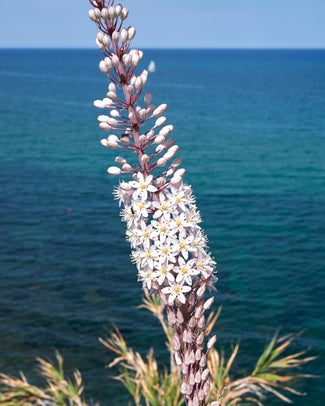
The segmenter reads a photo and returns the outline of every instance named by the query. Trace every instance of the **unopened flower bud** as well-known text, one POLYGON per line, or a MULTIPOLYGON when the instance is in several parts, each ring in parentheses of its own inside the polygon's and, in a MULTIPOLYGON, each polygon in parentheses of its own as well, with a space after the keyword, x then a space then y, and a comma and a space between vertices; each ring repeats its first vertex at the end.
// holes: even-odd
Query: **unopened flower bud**
POLYGON ((196 307, 195 312, 195 318, 198 319, 200 318, 203 312, 203 307, 201 303, 200 305, 196 307))
POLYGON ((216 335, 214 335, 214 336, 210 338, 207 344, 207 349, 211 349, 214 345, 216 341, 216 335))
POLYGON ((197 296, 199 297, 203 297, 205 293, 206 289, 206 285, 204 284, 201 286, 200 287, 197 292, 197 296))
POLYGON ((113 6, 109 7, 108 12, 110 19, 112 19, 112 20, 116 17, 116 13, 115 8, 116 7, 113 6))
POLYGON ((93 103, 94 106, 101 109, 105 108, 105 103, 101 100, 95 100, 93 103))
POLYGON ((100 129, 107 131, 111 130, 113 128, 106 122, 100 122, 99 125, 100 129))
POLYGON ((199 389, 198 396, 199 400, 202 401, 205 397, 205 395, 202 389, 200 391, 199 389))
POLYGON ((119 33, 116 31, 115 30, 112 34, 112 41, 116 44, 118 44, 119 40, 119 33))
POLYGON ((146 154, 144 154, 141 159, 141 162, 144 163, 148 163, 149 161, 149 156, 146 154))
POLYGON ((102 50, 104 47, 104 46, 98 39, 97 37, 96 39, 96 44, 98 48, 102 50))
POLYGON ((181 345, 180 339, 179 338, 177 334, 174 334, 174 335, 172 339, 173 347, 175 351, 178 351, 180 349, 181 345))
POLYGON ((162 167, 166 165, 167 163, 166 159, 162 158, 161 158, 157 160, 157 165, 158 167, 162 167))
POLYGON ((207 368, 202 372, 201 376, 201 380, 204 381, 206 381, 208 379, 209 373, 209 369, 207 368))
POLYGON ((122 8, 121 4, 118 4, 115 9, 116 16, 118 17, 120 16, 122 12, 122 8))
POLYGON ((95 7, 94 10, 95 18, 96 16, 97 20, 99 20, 101 16, 101 14, 99 8, 95 7))
POLYGON ((131 55, 127 54, 124 54, 122 58, 122 60, 125 66, 127 67, 131 66, 132 60, 132 59, 131 55))
POLYGON ((131 172, 132 170, 132 168, 130 164, 126 163, 122 165, 122 170, 125 172, 131 172))
POLYGON ((124 45, 125 41, 126 43, 128 39, 128 33, 126 29, 123 29, 120 34, 121 36, 121 41, 124 45))
POLYGON ((146 105, 150 104, 152 100, 152 96, 151 92, 147 92, 144 98, 145 105, 146 105))
POLYGON ((170 148, 169 149, 164 155, 164 157, 167 161, 168 160, 174 157, 174 155, 178 152, 179 148, 177 145, 175 145, 170 148))
POLYGON ((193 349, 190 354, 190 363, 193 364, 194 364, 196 360, 195 359, 195 355, 193 349))
POLYGON ((138 77, 137 78, 135 82, 135 88, 138 90, 142 88, 143 86, 143 82, 141 77, 140 76, 138 77))
POLYGON ((193 406, 200 406, 200 403, 197 395, 195 395, 193 399, 193 406))
POLYGON ((181 392, 184 396, 186 393, 186 386, 187 386, 186 382, 183 382, 181 386, 181 392))
POLYGON ((93 9, 90 9, 88 13, 90 19, 95 22, 97 21, 97 17, 96 17, 93 9))
POLYGON ((202 351, 199 349, 197 349, 195 353, 195 357, 196 361, 200 361, 200 360, 202 356, 202 351))
POLYGON ((117 98, 117 96, 115 92, 110 91, 106 94, 108 98, 112 100, 116 100, 117 98))
POLYGON ((108 90, 112 92, 116 93, 116 85, 112 82, 110 82, 108 86, 108 90))
POLYGON ((125 158, 118 156, 115 158, 115 162, 120 165, 122 165, 127 162, 125 158))
POLYGON ((202 331, 197 338, 196 342, 198 346, 201 346, 203 344, 204 340, 204 335, 202 331))
POLYGON ((190 374, 189 381, 189 382, 193 387, 195 384, 195 377, 192 371, 190 374))
POLYGON ((165 137, 170 134, 173 130, 173 125, 168 125, 164 127, 159 131, 160 134, 165 136, 165 137))
POLYGON ((134 66, 135 67, 137 66, 140 60, 138 54, 133 54, 132 57, 132 63, 134 66))
POLYGON ((174 312, 171 310, 167 310, 167 317, 168 323, 171 327, 172 326, 176 324, 176 318, 174 312))
POLYGON ((179 157, 180 158, 176 158, 171 164, 171 167, 176 168, 182 164, 183 160, 183 159, 179 157))
POLYGON ((108 67, 106 65, 104 60, 101 60, 99 64, 99 68, 100 70, 103 74, 107 74, 108 72, 108 67))
POLYGON ((143 133, 141 136, 140 134, 139 140, 141 144, 145 144, 147 140, 145 135, 143 133))
POLYGON ((142 60, 143 56, 143 51, 139 50, 138 52, 140 61, 142 60))
POLYGON ((189 326, 190 328, 194 328, 196 326, 196 322, 195 317, 192 316, 189 321, 189 326))
POLYGON ((112 175, 120 175, 121 173, 121 169, 117 167, 113 166, 111 168, 110 166, 107 170, 108 173, 112 175))
POLYGON ((182 362, 181 369, 183 375, 186 376, 188 373, 188 365, 185 364, 185 362, 182 362))
POLYGON ((119 59, 117 55, 113 54, 112 54, 111 58, 112 64, 116 69, 119 65, 119 59))
POLYGON ((198 322, 198 327, 199 329, 203 329, 205 326, 205 319, 204 315, 202 315, 198 322))
POLYGON ((107 8, 103 8, 101 11, 101 16, 104 20, 105 21, 109 18, 109 14, 107 8))
POLYGON ((110 58, 111 57, 105 57, 105 58, 104 60, 106 65, 109 71, 110 70, 112 69, 112 62, 110 58))
POLYGON ((206 364, 206 358, 205 354, 202 354, 201 360, 200 360, 199 364, 202 369, 206 364))
POLYGON ((176 177, 180 177, 182 178, 186 172, 186 170, 184 169, 180 169, 176 171, 174 175, 176 177))
MULTIPOLYGON (((166 121, 167 118, 164 116, 162 116, 158 118, 155 123, 154 127, 159 127, 163 125, 166 121)), ((163 133, 162 135, 164 135, 163 133)))
POLYGON ((155 139, 155 144, 159 144, 158 145, 163 143, 164 141, 165 143, 165 137, 161 135, 158 135, 155 139))
POLYGON ((177 317, 176 315, 177 319, 177 321, 180 325, 181 324, 184 322, 184 318, 182 313, 180 309, 178 307, 177 312, 177 317))
POLYGON ((110 40, 108 36, 106 35, 104 35, 101 42, 102 42, 105 47, 108 48, 110 47, 110 40))
POLYGON ((170 179, 170 182, 172 185, 176 185, 180 183, 181 181, 182 183, 182 178, 180 177, 174 176, 170 179))
POLYGON ((121 137, 121 143, 126 144, 126 145, 130 143, 129 137, 125 134, 124 133, 121 137))
POLYGON ((208 310, 210 308, 214 301, 214 297, 213 296, 211 297, 205 302, 203 306, 205 310, 208 310))
POLYGON ((152 115, 155 117, 157 117, 161 115, 166 111, 168 106, 166 105, 168 104, 162 104, 156 108, 153 112, 152 115))
POLYGON ((128 28, 128 36, 129 40, 132 40, 134 37, 136 32, 135 27, 132 27, 132 26, 128 28))
POLYGON ((210 388, 210 382, 209 380, 207 381, 206 382, 203 387, 203 391, 206 397, 207 396, 208 396, 210 388))
POLYGON ((127 18, 128 14, 128 10, 127 8, 123 8, 121 14, 121 19, 124 20, 127 18))

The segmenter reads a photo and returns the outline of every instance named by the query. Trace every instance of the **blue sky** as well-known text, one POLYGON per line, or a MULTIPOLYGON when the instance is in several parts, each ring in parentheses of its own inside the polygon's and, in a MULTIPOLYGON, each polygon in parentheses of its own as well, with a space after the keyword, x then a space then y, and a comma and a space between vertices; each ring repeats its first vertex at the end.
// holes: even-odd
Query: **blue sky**
MULTIPOLYGON (((217 48, 325 48, 325 0, 204 0, 119 0, 131 10, 127 22, 137 28, 137 34, 134 46, 146 48, 194 47, 217 48)), ((0 47, 68 47, 89 48, 94 47, 94 39, 97 29, 88 17, 88 0, 22 0, 10 1, 0 0, 0 47)))

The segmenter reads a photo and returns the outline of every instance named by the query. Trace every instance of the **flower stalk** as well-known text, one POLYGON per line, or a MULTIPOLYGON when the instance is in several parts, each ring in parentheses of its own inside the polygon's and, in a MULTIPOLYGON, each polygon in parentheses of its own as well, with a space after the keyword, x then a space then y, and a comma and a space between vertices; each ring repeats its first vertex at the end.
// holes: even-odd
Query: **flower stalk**
POLYGON ((213 304, 213 297, 205 299, 206 290, 215 290, 213 286, 217 279, 214 271, 215 263, 208 251, 205 234, 200 226, 201 218, 190 186, 182 181, 186 170, 180 167, 183 159, 175 157, 179 149, 170 135, 173 130, 173 125, 165 125, 167 119, 164 115, 167 109, 167 104, 151 105, 152 96, 149 91, 142 98, 142 93, 148 77, 148 71, 144 70, 137 76, 136 69, 143 56, 142 50, 131 49, 131 44, 136 32, 134 27, 123 28, 129 10, 121 5, 114 6, 114 0, 89 0, 93 8, 89 12, 89 16, 96 24, 99 30, 96 40, 97 47, 102 50, 104 59, 99 62, 99 69, 110 80, 106 97, 101 100, 95 100, 94 106, 109 112, 98 116, 99 126, 104 131, 114 132, 101 140, 101 144, 106 148, 128 150, 135 153, 136 162, 118 155, 115 159, 117 166, 110 166, 107 171, 112 175, 126 174, 132 176, 132 180, 122 180, 114 193, 122 207, 122 219, 127 225, 126 235, 131 245, 132 252, 131 257, 138 270, 138 277, 144 288, 159 295, 160 299, 167 309, 167 321, 173 332, 172 343, 176 362, 183 376, 181 391, 188 406, 205 406, 210 387, 209 371, 206 364, 208 355, 216 340, 215 335, 209 339, 205 348, 205 338, 207 334, 205 313, 213 304))

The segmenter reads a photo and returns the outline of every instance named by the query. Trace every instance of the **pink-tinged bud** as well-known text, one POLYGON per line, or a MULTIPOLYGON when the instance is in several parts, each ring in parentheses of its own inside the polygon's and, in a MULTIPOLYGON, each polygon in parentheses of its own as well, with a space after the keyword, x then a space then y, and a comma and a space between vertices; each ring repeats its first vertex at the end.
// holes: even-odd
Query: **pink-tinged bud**
POLYGON ((168 310, 167 313, 167 317, 168 323, 171 327, 172 326, 176 324, 176 318, 174 312, 172 310, 168 310))
POLYGON ((211 297, 205 302, 203 306, 205 310, 208 310, 210 308, 214 301, 214 297, 213 296, 211 297))
POLYGON ((121 173, 121 169, 117 167, 113 166, 111 168, 110 166, 107 170, 108 173, 112 175, 120 175, 121 173))
POLYGON ((162 104, 156 108, 153 112, 152 114, 154 117, 158 117, 164 113, 167 109, 167 104, 162 104))
POLYGON ((202 401, 205 397, 205 395, 202 389, 200 391, 199 389, 198 396, 199 400, 202 401))
POLYGON ((134 91, 134 87, 131 83, 131 85, 128 85, 127 89, 130 96, 133 95, 134 91))
POLYGON ((102 50, 104 47, 104 46, 98 39, 97 37, 96 40, 97 41, 95 41, 98 48, 102 50))
POLYGON ((158 135, 155 139, 155 144, 163 144, 161 143, 165 142, 165 137, 161 135, 158 135))
POLYGON ((140 59, 138 55, 139 54, 132 54, 132 63, 134 66, 135 67, 137 66, 140 61, 140 59))
POLYGON ((147 140, 145 135, 143 133, 141 136, 140 134, 139 140, 141 144, 145 144, 147 140))
POLYGON ((178 352, 176 352, 175 355, 175 361, 178 366, 182 365, 182 361, 178 352))
POLYGON ((122 60, 125 66, 127 67, 131 66, 132 62, 132 58, 131 55, 127 54, 124 54, 122 58, 122 60))
POLYGON ((200 318, 203 312, 203 307, 201 303, 200 305, 196 307, 195 314, 195 318, 198 319, 200 318))
POLYGON ((211 402, 210 406, 221 406, 221 405, 220 401, 215 401, 211 402))
POLYGON ((130 191, 132 188, 130 184, 126 182, 123 181, 122 183, 121 181, 120 188, 126 191, 130 191))
POLYGON ((127 135, 123 134, 121 137, 121 143, 125 144, 126 145, 130 143, 129 137, 127 135))
POLYGON ((193 399, 193 406, 200 406, 200 403, 197 395, 195 395, 193 399))
POLYGON ((110 58, 109 57, 105 57, 105 59, 104 59, 107 69, 110 70, 112 69, 112 62, 110 58))
POLYGON ((180 309, 177 309, 177 317, 176 315, 177 319, 177 321, 180 325, 181 324, 184 322, 184 318, 182 313, 180 309))
POLYGON ((97 17, 96 17, 93 9, 90 9, 88 13, 90 19, 95 22, 97 21, 97 17))
POLYGON ((109 118, 109 116, 105 115, 99 115, 97 118, 98 121, 103 122, 107 122, 109 118))
POLYGON ((195 383, 199 384, 201 381, 201 375, 200 371, 197 371, 196 375, 195 376, 195 383))
POLYGON ((135 27, 132 26, 128 28, 128 36, 129 40, 132 40, 134 37, 136 33, 135 27))
POLYGON ((156 164, 157 164, 158 167, 162 167, 166 165, 167 161, 165 160, 167 159, 162 158, 158 159, 156 164))
POLYGON ((183 382, 181 386, 181 392, 184 396, 186 394, 187 390, 187 386, 186 382, 183 382))
POLYGON ((97 34, 97 38, 99 42, 102 42, 102 40, 104 36, 103 32, 99 31, 97 34))
POLYGON ((143 86, 143 82, 141 77, 140 76, 138 77, 137 78, 135 82, 135 88, 138 90, 142 88, 143 86))
POLYGON ((205 319, 204 315, 202 315, 198 322, 198 327, 199 329, 203 329, 205 326, 205 319))
MULTIPOLYGON (((165 295, 162 293, 160 293, 160 299, 163 305, 167 306, 168 302, 168 300, 166 296, 167 295, 165 295)), ((158 288, 158 284, 156 288, 157 290, 158 288)))
POLYGON ((116 7, 112 6, 108 9, 108 13, 111 20, 112 19, 113 20, 116 16, 115 8, 116 7))
POLYGON ((165 185, 166 182, 164 178, 162 177, 161 177, 157 179, 156 183, 158 188, 163 187, 161 186, 165 185))
POLYGON ((139 50, 138 53, 140 61, 142 60, 143 56, 143 51, 139 50))
POLYGON ((122 7, 120 4, 116 6, 115 11, 117 17, 119 17, 121 15, 122 11, 122 7))
POLYGON ((182 183, 182 178, 180 177, 173 176, 170 181, 170 182, 172 185, 176 185, 180 183, 181 181, 182 183))
POLYGON ((207 368, 202 372, 201 377, 201 379, 203 382, 207 380, 209 376, 209 369, 207 368))
POLYGON ((112 54, 111 58, 112 64, 116 69, 119 65, 119 59, 117 55, 113 54, 112 54))
POLYGON ((196 322, 195 317, 192 316, 189 321, 189 327, 193 329, 196 325, 196 322))
POLYGON ((115 93, 111 91, 110 90, 107 94, 107 97, 112 100, 116 100, 117 98, 117 97, 116 93, 115 93))
POLYGON ((207 344, 207 349, 211 349, 214 345, 216 341, 216 335, 214 335, 214 336, 210 338, 207 344))
POLYGON ((121 40, 123 44, 128 40, 128 33, 126 29, 123 29, 120 34, 121 36, 121 40))
POLYGON ((178 152, 179 148, 179 146, 177 145, 172 146, 166 153, 165 153, 163 157, 167 160, 168 160, 174 157, 177 152, 178 152))
POLYGON ((193 386, 189 384, 187 384, 187 395, 190 396, 191 395, 193 390, 193 386))
POLYGON ((206 396, 208 396, 210 388, 210 382, 209 380, 204 384, 203 389, 203 391, 206 396))
POLYGON ((112 82, 110 82, 108 86, 108 91, 110 91, 116 93, 116 85, 112 82))
POLYGON ((195 377, 192 371, 190 374, 189 381, 189 382, 193 387, 195 384, 195 377))
POLYGON ((197 344, 197 345, 201 346, 203 344, 204 340, 204 335, 202 331, 197 338, 196 342, 197 344))
POLYGON ((206 289, 206 285, 205 284, 203 285, 198 289, 197 294, 198 297, 203 297, 205 293, 206 289))
POLYGON ((182 178, 186 172, 186 170, 184 169, 180 169, 176 171, 174 175, 176 177, 180 177, 182 178))
POLYGON ((105 108, 105 103, 101 100, 95 100, 93 103, 93 104, 96 108, 100 108, 101 109, 105 108))
POLYGON ((97 20, 99 20, 101 18, 101 14, 99 8, 95 7, 97 8, 94 8, 94 13, 97 20))
POLYGON ((108 36, 106 35, 104 35, 101 42, 102 42, 105 47, 108 48, 110 47, 110 40, 108 36))
POLYGON ((104 104, 105 102, 105 107, 106 107, 110 106, 113 102, 113 101, 109 99, 107 97, 103 99, 104 104))
POLYGON ((117 146, 119 146, 117 142, 111 141, 107 141, 107 147, 112 148, 110 149, 115 149, 119 147, 117 146))
POLYGON ((127 8, 123 8, 121 14, 121 19, 124 20, 127 18, 128 14, 128 10, 127 8))
POLYGON ((166 137, 168 135, 173 131, 173 125, 168 125, 164 127, 160 130, 159 134, 160 134, 166 137))
POLYGON ((188 352, 185 352, 184 357, 185 366, 186 364, 187 366, 190 365, 190 360, 188 352))
POLYGON ((156 106, 152 104, 151 103, 148 107, 147 105, 147 110, 148 114, 150 114, 155 110, 156 106))
POLYGON ((120 117, 120 115, 118 111, 116 110, 111 110, 110 114, 112 118, 113 117, 116 118, 120 117))
POLYGON ((108 131, 112 129, 112 127, 106 122, 100 122, 99 124, 99 128, 105 131, 108 131))
POLYGON ((124 165, 123 163, 122 170, 125 172, 131 172, 132 170, 132 168, 130 164, 126 163, 124 165))
POLYGON ((118 44, 119 40, 119 33, 116 31, 115 30, 112 34, 112 41, 116 44, 118 44))
POLYGON ((206 357, 204 353, 201 358, 200 363, 199 363, 201 368, 203 368, 206 364, 206 357))
POLYGON ((101 60, 99 64, 99 68, 100 70, 103 74, 107 74, 108 72, 108 67, 106 65, 104 60, 101 60))
POLYGON ((154 128, 155 127, 159 127, 163 125, 166 121, 168 119, 164 116, 159 117, 156 121, 155 124, 154 128))
POLYGON ((152 96, 151 92, 147 92, 144 98, 144 101, 146 106, 151 103, 152 97, 152 96))
POLYGON ((188 301, 189 305, 193 306, 195 301, 195 296, 193 291, 188 298, 188 301))
POLYGON ((174 168, 176 168, 182 164, 183 160, 183 159, 179 157, 180 158, 176 158, 171 164, 171 167, 174 168))
POLYGON ((168 139, 165 143, 164 146, 166 147, 164 148, 169 148, 174 145, 175 141, 175 139, 171 138, 172 139, 168 139))
POLYGON ((178 335, 174 334, 173 338, 172 339, 173 347, 175 351, 178 351, 180 349, 181 345, 180 339, 179 339, 178 335))
POLYGON ((195 353, 195 357, 196 361, 200 361, 200 360, 202 356, 202 351, 199 349, 197 349, 195 353))
POLYGON ((101 16, 105 21, 109 18, 109 14, 107 8, 103 8, 101 11, 101 16))
POLYGON ((103 140, 102 138, 100 142, 102 146, 107 147, 108 147, 107 144, 107 140, 105 137, 103 140))
POLYGON ((194 364, 196 360, 195 359, 195 355, 193 349, 190 354, 190 363, 193 364, 194 364))
POLYGON ((141 158, 141 162, 144 163, 148 163, 149 161, 149 156, 146 154, 144 154, 141 158))
POLYGON ((111 142, 118 142, 119 140, 117 136, 113 134, 112 134, 108 136, 107 140, 111 142))
POLYGON ((122 158, 124 157, 117 156, 115 159, 115 162, 120 165, 124 165, 122 164, 127 163, 126 159, 122 158))
POLYGON ((188 367, 185 363, 184 361, 181 366, 181 370, 183 375, 186 376, 188 373, 188 367))
POLYGON ((116 127, 118 125, 118 121, 115 119, 111 117, 108 117, 107 121, 109 125, 113 126, 111 127, 116 127))
POLYGON ((155 150, 156 153, 160 154, 165 148, 164 144, 161 144, 157 146, 155 150))

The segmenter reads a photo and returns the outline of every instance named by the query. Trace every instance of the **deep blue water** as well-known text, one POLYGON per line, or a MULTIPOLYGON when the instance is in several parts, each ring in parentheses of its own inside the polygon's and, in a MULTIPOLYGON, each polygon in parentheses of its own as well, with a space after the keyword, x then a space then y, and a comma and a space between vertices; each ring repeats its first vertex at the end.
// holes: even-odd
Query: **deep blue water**
MULTIPOLYGON (((238 375, 252 369, 265 344, 279 326, 283 335, 309 327, 292 348, 296 351, 306 349, 320 358, 304 368, 305 373, 323 374, 324 370, 325 160, 325 51, 173 50, 146 51, 142 67, 154 58, 157 69, 147 82, 155 104, 168 103, 168 123, 173 124, 187 173, 186 180, 193 186, 209 239, 209 246, 218 263, 219 277, 215 308, 222 303, 223 311, 217 325, 217 347, 228 349, 240 338, 240 350, 234 371, 238 375)), ((55 347, 63 353, 68 371, 78 366, 86 382, 86 398, 115 406, 128 403, 124 389, 109 378, 112 372, 103 367, 113 358, 98 341, 114 323, 118 325, 129 344, 144 352, 152 344, 159 359, 168 362, 159 324, 146 311, 134 309, 141 301, 141 287, 137 280, 135 267, 130 264, 128 244, 124 241, 124 224, 120 223, 118 206, 111 196, 115 179, 107 175, 106 168, 112 164, 115 152, 100 147, 101 132, 97 126, 97 111, 92 105, 93 99, 105 97, 106 89, 105 78, 97 69, 100 53, 87 50, 1 50, 0 58, 0 371, 16 375, 20 368, 32 379, 36 356, 53 357, 55 347)), ((298 381, 296 388, 309 393, 307 398, 294 398, 296 405, 323 405, 325 381, 315 379, 298 381)), ((271 396, 267 404, 273 406, 281 404, 271 396)))

